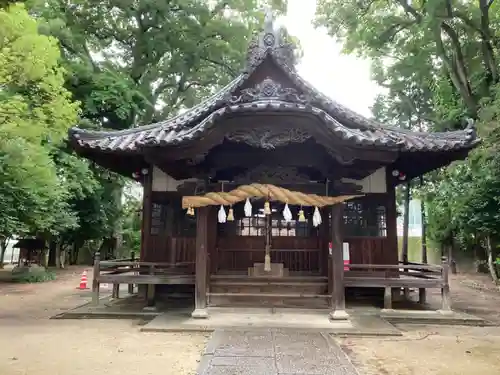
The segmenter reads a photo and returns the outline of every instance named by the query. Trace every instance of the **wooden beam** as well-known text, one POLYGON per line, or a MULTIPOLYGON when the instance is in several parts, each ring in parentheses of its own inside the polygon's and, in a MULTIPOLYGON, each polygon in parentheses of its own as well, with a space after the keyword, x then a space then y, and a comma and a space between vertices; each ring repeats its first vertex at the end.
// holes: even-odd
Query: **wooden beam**
POLYGON ((332 248, 331 263, 333 288, 332 299, 332 310, 329 317, 333 320, 345 320, 350 318, 345 310, 345 298, 344 275, 342 230, 343 204, 337 204, 332 206, 331 217, 331 228, 332 248))
POLYGON ((209 206, 197 209, 197 231, 196 244, 195 285, 195 309, 191 315, 194 318, 208 318, 207 305, 207 280, 208 258, 208 248, 209 244, 208 239, 208 221, 211 215, 209 215, 211 207, 209 206))

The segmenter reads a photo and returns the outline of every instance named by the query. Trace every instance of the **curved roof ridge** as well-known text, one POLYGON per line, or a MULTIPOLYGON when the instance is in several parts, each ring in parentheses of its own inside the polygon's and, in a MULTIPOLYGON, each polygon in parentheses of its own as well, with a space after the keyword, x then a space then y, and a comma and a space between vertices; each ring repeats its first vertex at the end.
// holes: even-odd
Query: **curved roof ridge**
POLYGON ((206 112, 219 99, 230 92, 239 85, 246 74, 240 74, 225 86, 209 97, 203 100, 183 113, 179 113, 165 120, 150 124, 143 125, 132 128, 120 130, 100 130, 96 131, 83 129, 82 128, 74 127, 69 130, 70 135, 84 134, 86 138, 96 138, 120 136, 133 134, 158 128, 168 127, 178 120, 184 117, 189 117, 202 108, 202 112, 206 112))
POLYGON ((402 132, 379 128, 367 129, 348 127, 325 110, 307 103, 293 103, 277 98, 263 98, 255 101, 240 103, 230 103, 215 110, 191 127, 175 128, 168 128, 162 129, 158 127, 135 134, 127 134, 119 136, 79 140, 80 146, 84 148, 98 149, 104 151, 140 152, 140 147, 173 146, 199 139, 216 124, 219 119, 235 113, 256 112, 263 112, 267 111, 274 112, 291 113, 295 112, 309 114, 317 117, 324 125, 330 134, 350 143, 354 146, 382 147, 388 149, 407 151, 434 151, 467 148, 474 146, 476 142, 472 136, 463 136, 467 133, 461 130, 461 136, 451 137, 439 136, 439 133, 426 133, 425 137, 408 132, 402 132))

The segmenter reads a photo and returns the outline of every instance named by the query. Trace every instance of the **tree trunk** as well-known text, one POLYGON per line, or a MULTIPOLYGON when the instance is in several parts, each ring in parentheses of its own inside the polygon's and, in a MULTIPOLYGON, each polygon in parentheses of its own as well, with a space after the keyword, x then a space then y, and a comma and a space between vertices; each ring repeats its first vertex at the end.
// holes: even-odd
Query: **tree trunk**
POLYGON ((55 241, 53 240, 52 239, 49 243, 49 251, 48 262, 48 266, 54 267, 57 266, 57 260, 56 262, 57 257, 56 250, 57 245, 55 241))
POLYGON ((55 249, 55 264, 56 268, 61 268, 61 249, 59 244, 55 242, 54 241, 55 249))
POLYGON ((65 268, 66 260, 66 250, 58 243, 56 243, 56 267, 59 268, 65 268))
POLYGON ((404 205, 403 228, 402 251, 402 260, 405 264, 408 263, 409 231, 409 210, 411 195, 411 183, 409 180, 406 184, 404 200, 404 205))
POLYGON ((69 259, 69 263, 70 265, 74 265, 77 264, 78 260, 79 251, 81 247, 77 242, 78 241, 75 241, 72 246, 72 249, 70 253, 69 259))
POLYGON ((451 273, 454 274, 458 273, 457 272, 456 261, 455 262, 453 255, 454 251, 454 242, 452 237, 451 242, 448 246, 448 253, 447 255, 451 273))
POLYGON ((7 245, 7 239, 2 239, 4 238, 0 239, 0 269, 3 269, 4 267, 4 259, 6 251, 7 245))
POLYGON ((59 252, 60 260, 60 268, 65 268, 66 264, 66 256, 67 252, 66 249, 61 246, 59 246, 60 250, 59 252))
POLYGON ((489 235, 486 238, 486 246, 487 256, 488 268, 493 281, 497 284, 499 283, 499 279, 497 274, 496 271, 494 262, 495 258, 495 256, 491 242, 491 239, 489 235))

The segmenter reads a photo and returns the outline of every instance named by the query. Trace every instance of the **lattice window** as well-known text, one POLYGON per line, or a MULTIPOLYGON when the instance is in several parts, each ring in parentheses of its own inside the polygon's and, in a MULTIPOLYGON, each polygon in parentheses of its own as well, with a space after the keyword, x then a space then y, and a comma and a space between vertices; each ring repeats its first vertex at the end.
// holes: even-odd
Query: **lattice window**
POLYGON ((237 236, 265 236, 266 218, 264 217, 259 217, 255 215, 254 217, 247 217, 237 220, 237 236))
POLYGON ((386 214, 386 210, 385 206, 373 200, 365 200, 361 199, 344 203, 344 231, 343 235, 349 237, 364 237, 384 237, 387 235, 386 214))
MULTIPOLYGON (((251 217, 236 217, 236 221, 223 223, 218 225, 218 234, 221 236, 265 236, 266 223, 266 219, 263 213, 263 209, 259 209, 259 213, 255 214, 251 217)), ((317 235, 317 229, 312 227, 312 222, 306 212, 306 222, 300 222, 297 220, 292 220, 287 223, 282 216, 282 208, 274 208, 271 219, 271 235, 274 237, 308 237, 317 235)), ((293 216, 296 216, 298 211, 292 209, 293 216)), ((235 210, 235 214, 241 212, 235 210)))
POLYGON ((379 206, 376 208, 377 218, 378 236, 381 237, 386 237, 387 235, 387 227, 386 214, 386 210, 385 206, 379 206))
POLYGON ((151 207, 151 223, 150 234, 154 236, 159 235, 164 231, 165 225, 165 205, 157 203, 153 203, 151 207))
POLYGON ((273 237, 309 237, 311 233, 309 219, 308 221, 307 217, 305 222, 300 222, 297 220, 292 220, 288 222, 281 218, 272 218, 271 222, 272 226, 271 231, 273 237))

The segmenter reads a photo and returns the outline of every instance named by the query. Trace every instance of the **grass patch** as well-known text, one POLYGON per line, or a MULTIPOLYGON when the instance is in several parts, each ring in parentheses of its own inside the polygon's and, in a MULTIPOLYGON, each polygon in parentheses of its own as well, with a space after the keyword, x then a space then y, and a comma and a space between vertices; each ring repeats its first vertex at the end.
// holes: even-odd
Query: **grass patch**
POLYGON ((56 273, 52 271, 46 270, 42 268, 38 269, 33 269, 25 271, 13 272, 11 280, 12 282, 21 283, 39 283, 44 282, 51 281, 56 279, 56 273))

